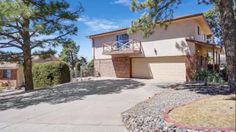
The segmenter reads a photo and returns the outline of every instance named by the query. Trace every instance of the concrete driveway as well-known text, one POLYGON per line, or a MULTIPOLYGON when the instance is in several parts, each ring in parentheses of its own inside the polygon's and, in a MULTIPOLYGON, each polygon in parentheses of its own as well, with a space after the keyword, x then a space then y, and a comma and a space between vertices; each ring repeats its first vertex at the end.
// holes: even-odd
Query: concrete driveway
POLYGON ((149 83, 140 80, 122 79, 101 79, 99 80, 93 80, 76 83, 65 84, 52 88, 26 93, 19 93, 7 95, 0 94, 0 131, 3 132, 72 132, 84 131, 89 132, 95 132, 99 131, 104 132, 108 131, 119 132, 126 131, 121 120, 121 112, 125 111, 139 102, 149 98, 161 90, 155 86, 155 83, 149 83))

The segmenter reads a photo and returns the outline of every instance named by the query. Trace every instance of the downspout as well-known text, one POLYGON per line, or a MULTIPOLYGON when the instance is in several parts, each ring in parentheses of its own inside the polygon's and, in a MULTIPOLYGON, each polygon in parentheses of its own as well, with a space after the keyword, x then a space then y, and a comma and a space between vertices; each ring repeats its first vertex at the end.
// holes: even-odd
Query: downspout
POLYGON ((93 53, 93 61, 95 58, 95 45, 94 40, 95 39, 91 38, 92 39, 92 43, 93 53))
POLYGON ((221 57, 220 56, 223 51, 223 47, 221 46, 220 50, 219 59, 219 66, 221 63, 221 57))
POLYGON ((94 63, 95 61, 95 45, 94 40, 95 39, 91 38, 92 42, 93 54, 93 65, 94 65, 93 68, 93 76, 95 76, 95 71, 96 73, 95 68, 95 63, 94 63))
POLYGON ((215 72, 215 50, 213 45, 213 72, 215 72))

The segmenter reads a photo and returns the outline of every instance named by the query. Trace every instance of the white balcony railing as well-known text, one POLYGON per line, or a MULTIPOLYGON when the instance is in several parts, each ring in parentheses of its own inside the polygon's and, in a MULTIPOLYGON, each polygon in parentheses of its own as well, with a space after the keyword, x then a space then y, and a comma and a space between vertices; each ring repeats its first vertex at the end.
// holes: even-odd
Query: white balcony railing
POLYGON ((117 41, 111 42, 107 42, 103 44, 103 54, 130 54, 141 53, 141 41, 139 41, 132 39, 133 40, 129 40, 126 44, 125 42, 124 44, 117 41))
POLYGON ((195 38, 195 40, 199 41, 206 42, 206 37, 203 35, 196 35, 195 38))
POLYGON ((208 43, 214 43, 214 37, 207 38, 207 36, 203 35, 198 35, 194 36, 190 36, 186 38, 189 39, 203 42, 208 43))

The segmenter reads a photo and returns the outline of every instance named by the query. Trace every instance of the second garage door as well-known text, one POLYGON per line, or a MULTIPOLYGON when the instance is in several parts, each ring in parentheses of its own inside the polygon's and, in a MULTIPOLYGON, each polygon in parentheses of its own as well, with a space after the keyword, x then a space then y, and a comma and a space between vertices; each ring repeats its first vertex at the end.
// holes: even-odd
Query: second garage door
POLYGON ((162 81, 166 81, 170 82, 175 81, 186 81, 186 74, 185 57, 156 57, 154 58, 132 58, 132 77, 137 78, 151 78, 156 79, 162 81))

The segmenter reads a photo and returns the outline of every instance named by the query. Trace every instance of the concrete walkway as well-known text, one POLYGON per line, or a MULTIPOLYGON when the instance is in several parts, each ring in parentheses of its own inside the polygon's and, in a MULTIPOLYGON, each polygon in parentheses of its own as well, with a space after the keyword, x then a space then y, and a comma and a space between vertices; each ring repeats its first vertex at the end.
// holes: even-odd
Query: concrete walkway
POLYGON ((149 83, 139 80, 121 79, 115 80, 106 79, 102 80, 92 80, 84 82, 67 84, 48 89, 28 93, 11 95, 0 95, 0 131, 3 132, 76 132, 80 131, 91 132, 121 132, 126 131, 121 120, 121 112, 122 112, 130 108, 139 102, 147 99, 156 93, 161 91, 161 89, 157 88, 154 83, 149 83))

